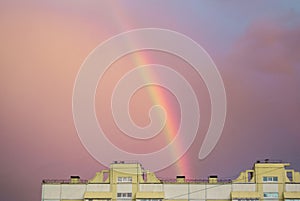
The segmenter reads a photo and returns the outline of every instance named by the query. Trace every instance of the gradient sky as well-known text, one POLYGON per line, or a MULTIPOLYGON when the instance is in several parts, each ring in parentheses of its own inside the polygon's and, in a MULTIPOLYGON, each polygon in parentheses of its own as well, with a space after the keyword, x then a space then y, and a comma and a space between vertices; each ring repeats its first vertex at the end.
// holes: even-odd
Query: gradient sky
MULTIPOLYGON (((198 153, 209 118, 209 106, 208 95, 201 80, 178 65, 182 62, 168 55, 150 52, 141 63, 159 61, 172 66, 186 76, 193 87, 197 90, 203 119, 197 138, 188 151, 177 163, 157 173, 161 177, 174 177, 178 174, 184 174, 191 178, 205 178, 211 174, 217 174, 222 178, 235 178, 240 171, 250 168, 256 160, 268 158, 279 159, 291 163, 294 169, 300 170, 300 38, 300 1, 292 1, 235 1, 231 0, 219 1, 115 1, 81 0, 39 1, 1 0, 0 5, 0 132, 1 139, 0 154, 1 163, 0 180, 0 189, 1 199, 7 201, 22 200, 27 201, 40 200, 42 179, 49 178, 66 179, 75 174, 88 179, 104 167, 91 157, 79 140, 73 121, 72 110, 72 95, 74 83, 82 62, 95 47, 113 35, 136 28, 152 27, 170 29, 185 34, 204 47, 214 60, 224 81, 227 97, 227 116, 223 133, 219 142, 211 154, 204 160, 198 160, 198 153)), ((131 105, 133 119, 143 126, 147 120, 145 114, 152 103, 146 90, 138 92, 131 105)), ((96 105, 99 121, 104 122, 106 129, 114 130, 108 109, 101 93, 97 90, 96 105), (101 120, 101 114, 107 115, 107 121, 101 120)), ((121 72, 118 69, 107 73, 108 77, 102 81, 103 93, 108 93, 121 72)), ((155 89, 170 99, 170 107, 174 108, 174 121, 178 123, 178 105, 171 94, 162 89, 155 89)), ((128 70, 135 64, 130 56, 118 62, 128 70)), ((153 144, 154 148, 165 145, 162 137, 153 144)), ((117 144, 123 145, 113 133, 109 138, 117 144)), ((135 152, 143 152, 142 146, 136 146, 135 152)), ((132 147, 123 144, 125 149, 132 147)))

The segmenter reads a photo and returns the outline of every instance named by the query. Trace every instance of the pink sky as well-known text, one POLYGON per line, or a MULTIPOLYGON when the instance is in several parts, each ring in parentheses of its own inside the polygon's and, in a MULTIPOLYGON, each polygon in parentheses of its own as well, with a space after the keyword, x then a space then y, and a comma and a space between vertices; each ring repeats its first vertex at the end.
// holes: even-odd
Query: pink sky
MULTIPOLYGON (((186 65, 173 56, 157 52, 144 53, 147 62, 161 62, 181 72, 189 81, 197 93, 202 118, 196 139, 188 151, 177 163, 157 173, 161 177, 174 177, 178 174, 185 174, 191 178, 205 178, 211 174, 217 174, 221 177, 236 177, 240 171, 252 167, 252 163, 260 159, 279 159, 291 163, 293 168, 300 170, 300 92, 300 26, 299 15, 300 9, 298 1, 255 1, 247 6, 237 1, 176 2, 176 1, 151 2, 127 1, 59 1, 1 1, 0 6, 0 109, 0 128, 1 144, 0 148, 1 168, 0 192, 3 200, 40 200, 41 179, 50 178, 66 179, 74 173, 88 179, 104 167, 89 155, 79 139, 74 125, 72 113, 72 96, 75 79, 82 63, 89 53, 99 44, 113 35, 135 28, 152 27, 170 29, 187 35, 205 48, 215 61, 223 79, 227 96, 227 117, 221 138, 214 150, 205 160, 198 160, 199 148, 207 129, 210 116, 210 106, 208 93, 202 80, 190 70, 181 67, 186 65)), ((97 92, 96 97, 96 106, 98 118, 108 131, 115 129, 108 106, 109 102, 102 93, 108 94, 121 72, 116 65, 116 70, 110 71, 97 92)), ((150 95, 144 90, 136 94, 132 101, 131 109, 135 122, 142 125, 148 123, 147 112, 151 106, 150 95)), ((134 150, 130 144, 122 143, 127 139, 114 133, 108 137, 124 148, 138 153, 148 151, 142 141, 134 150)), ((179 118, 178 104, 172 95, 167 91, 160 89, 168 98, 176 123, 179 118)), ((149 150, 162 146, 170 140, 161 135, 151 141, 153 145, 149 150)), ((130 56, 120 61, 124 71, 134 67, 130 56)))

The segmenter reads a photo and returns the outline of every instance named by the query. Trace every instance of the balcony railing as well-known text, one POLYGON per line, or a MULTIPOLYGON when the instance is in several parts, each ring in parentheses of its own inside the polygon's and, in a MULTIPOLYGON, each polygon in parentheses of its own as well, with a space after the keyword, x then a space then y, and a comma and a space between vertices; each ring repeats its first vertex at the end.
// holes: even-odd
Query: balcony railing
MULTIPOLYGON (((45 179, 41 181, 43 182, 41 183, 46 184, 75 184, 69 180, 57 179, 45 179)), ((80 179, 77 183, 76 181, 76 184, 87 184, 88 182, 88 180, 84 180, 80 179)))

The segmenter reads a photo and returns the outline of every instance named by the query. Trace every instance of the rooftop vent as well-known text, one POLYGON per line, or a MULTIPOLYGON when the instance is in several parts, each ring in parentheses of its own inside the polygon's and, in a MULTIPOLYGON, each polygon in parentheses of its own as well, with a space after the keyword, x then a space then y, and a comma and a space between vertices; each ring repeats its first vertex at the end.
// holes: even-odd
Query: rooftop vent
POLYGON ((211 175, 210 177, 209 175, 208 182, 211 183, 217 183, 218 181, 218 176, 216 175, 211 175))
POLYGON ((180 182, 181 183, 185 182, 185 176, 180 175, 176 177, 176 182, 180 182))
POLYGON ((70 182, 73 183, 79 183, 80 181, 80 176, 70 176, 70 182))

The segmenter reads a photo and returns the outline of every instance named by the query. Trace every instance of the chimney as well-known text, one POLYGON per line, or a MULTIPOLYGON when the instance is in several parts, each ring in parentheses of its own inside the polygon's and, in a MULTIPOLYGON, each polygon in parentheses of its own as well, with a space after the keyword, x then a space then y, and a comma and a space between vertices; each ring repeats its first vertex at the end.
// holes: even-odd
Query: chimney
POLYGON ((209 183, 217 183, 218 181, 218 176, 216 175, 211 175, 211 177, 210 175, 208 179, 209 183))
POLYGON ((176 182, 179 183, 184 183, 185 181, 185 176, 177 176, 176 178, 176 182))
POLYGON ((70 183, 75 184, 80 182, 80 177, 78 176, 70 176, 70 183))

